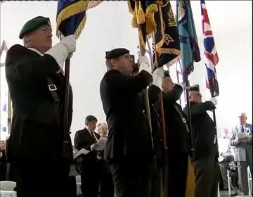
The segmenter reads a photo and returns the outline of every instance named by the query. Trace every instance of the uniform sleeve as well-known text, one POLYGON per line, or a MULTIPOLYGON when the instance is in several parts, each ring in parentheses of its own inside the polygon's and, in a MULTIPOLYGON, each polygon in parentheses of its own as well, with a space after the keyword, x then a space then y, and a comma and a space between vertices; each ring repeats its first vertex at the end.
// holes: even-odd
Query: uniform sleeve
POLYGON ((121 94, 128 93, 126 94, 133 93, 137 93, 146 88, 152 81, 152 75, 145 71, 141 71, 137 76, 129 76, 124 74, 117 71, 111 71, 110 76, 108 80, 108 83, 116 89, 116 91, 123 93, 121 94))
POLYGON ((77 131, 75 134, 74 141, 74 145, 75 147, 78 151, 83 148, 83 142, 80 131, 77 131))
POLYGON ((54 75, 59 68, 58 64, 57 63, 52 56, 48 55, 40 56, 36 54, 32 51, 20 45, 15 45, 9 49, 7 53, 6 62, 6 75, 12 78, 18 79, 20 80, 29 78, 33 79, 40 78, 45 78, 54 75))
POLYGON ((207 110, 211 110, 215 109, 215 105, 210 101, 205 101, 207 102, 199 103, 195 103, 195 104, 190 106, 191 108, 191 114, 192 116, 196 115, 200 115, 206 113, 207 110))

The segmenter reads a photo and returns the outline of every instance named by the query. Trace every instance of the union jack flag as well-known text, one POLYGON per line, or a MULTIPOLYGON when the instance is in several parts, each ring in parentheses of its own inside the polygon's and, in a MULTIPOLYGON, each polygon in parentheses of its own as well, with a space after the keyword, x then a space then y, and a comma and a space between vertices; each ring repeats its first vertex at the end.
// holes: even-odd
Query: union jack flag
POLYGON ((219 59, 215 46, 215 44, 209 20, 208 14, 205 3, 205 0, 201 0, 201 5, 202 23, 202 27, 204 38, 204 53, 206 61, 205 66, 206 64, 207 72, 206 87, 210 90, 212 97, 218 96, 219 94, 219 87, 217 79, 216 70, 215 66, 216 66, 219 61, 219 59))

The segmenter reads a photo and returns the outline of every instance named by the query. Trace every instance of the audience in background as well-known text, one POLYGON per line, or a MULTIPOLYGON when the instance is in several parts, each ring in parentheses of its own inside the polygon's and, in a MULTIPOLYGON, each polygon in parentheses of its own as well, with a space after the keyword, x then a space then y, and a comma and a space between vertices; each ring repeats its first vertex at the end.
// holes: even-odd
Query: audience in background
MULTIPOLYGON (((104 159, 104 151, 98 151, 99 165, 99 171, 100 169, 99 178, 99 191, 100 197, 113 197, 114 195, 114 189, 112 176, 108 162, 105 160, 104 159)), ((101 137, 107 138, 108 132, 108 128, 106 123, 98 123, 97 126, 97 131, 101 137)))
POLYGON ((84 148, 85 149, 89 151, 86 155, 82 154, 77 158, 75 160, 78 166, 80 174, 81 174, 81 188, 83 196, 92 197, 97 197, 98 195, 99 181, 99 169, 97 153, 97 152, 96 148, 97 144, 98 139, 99 141, 100 135, 94 132, 96 127, 97 119, 96 117, 92 115, 88 115, 85 120, 85 128, 84 128, 80 130, 76 131, 74 139, 74 145, 75 147, 78 151, 84 148))
POLYGON ((6 178, 6 172, 7 166, 6 157, 5 146, 5 142, 4 140, 0 140, 0 181, 4 181, 6 178))
POLYGON ((250 166, 251 173, 252 175, 252 124, 247 123, 247 117, 246 113, 242 113, 239 117, 239 124, 237 125, 233 128, 232 133, 231 144, 233 148, 234 158, 237 165, 238 171, 238 178, 240 193, 243 194, 248 194, 247 170, 247 167, 250 166))

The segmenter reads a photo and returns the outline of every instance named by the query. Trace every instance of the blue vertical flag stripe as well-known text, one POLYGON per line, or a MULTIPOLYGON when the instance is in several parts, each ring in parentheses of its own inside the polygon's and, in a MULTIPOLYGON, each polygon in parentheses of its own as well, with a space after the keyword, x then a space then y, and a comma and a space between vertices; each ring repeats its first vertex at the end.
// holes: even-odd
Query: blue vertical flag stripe
POLYGON ((197 40, 197 35, 196 33, 194 21, 192 13, 191 5, 189 0, 177 0, 177 11, 176 15, 179 34, 180 45, 181 55, 181 61, 183 80, 185 83, 188 79, 188 75, 193 71, 194 67, 194 61, 197 62, 201 61, 199 48, 197 40))

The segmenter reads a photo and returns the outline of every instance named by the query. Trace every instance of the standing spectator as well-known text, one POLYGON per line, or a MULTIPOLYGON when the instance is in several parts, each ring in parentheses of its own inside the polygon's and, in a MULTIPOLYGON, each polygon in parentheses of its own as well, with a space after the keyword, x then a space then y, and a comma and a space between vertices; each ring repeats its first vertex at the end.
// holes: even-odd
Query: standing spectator
MULTIPOLYGON (((20 32, 19 37, 24 42, 24 46, 16 44, 8 50, 6 60, 6 77, 13 106, 13 113, 11 131, 7 146, 7 158, 14 170, 17 184, 17 193, 18 197, 27 197, 64 196, 68 197, 76 195, 76 187, 75 182, 70 183, 69 173, 71 161, 73 160, 71 140, 69 134, 68 137, 69 153, 68 157, 63 156, 63 140, 64 133, 62 125, 62 121, 64 94, 64 76, 61 71, 64 63, 68 56, 75 51, 76 45, 75 35, 71 35, 64 38, 52 48, 52 31, 50 21, 47 17, 38 16, 26 22, 20 32)), ((72 93, 70 88, 68 112, 69 121, 68 121, 70 129, 72 113, 72 93)))
POLYGON ((234 156, 235 162, 237 163, 238 173, 238 180, 240 192, 244 194, 248 194, 247 170, 247 167, 250 166, 251 172, 252 174, 252 132, 251 134, 252 128, 252 124, 247 123, 247 117, 246 113, 242 113, 239 117, 239 124, 233 128, 232 132, 231 145, 233 146, 234 156))
POLYGON ((74 141, 75 148, 79 151, 83 148, 89 151, 91 151, 86 155, 80 155, 76 160, 77 164, 78 163, 81 175, 81 185, 82 195, 85 197, 97 197, 98 195, 99 183, 99 168, 97 154, 96 146, 98 141, 100 137, 100 135, 94 132, 96 127, 97 119, 96 117, 92 115, 88 115, 85 120, 85 128, 77 131, 75 134, 74 141))
MULTIPOLYGON (((100 189, 99 191, 100 197, 113 197, 114 195, 114 188, 113 183, 112 176, 108 162, 104 159, 104 151, 98 151, 99 162, 99 166, 100 174, 99 172, 100 189)), ((107 138, 108 134, 108 128, 106 123, 101 123, 97 124, 97 131, 101 137, 107 138)))
POLYGON ((7 160, 6 162, 6 160, 5 141, 4 140, 0 140, 0 181, 4 181, 6 178, 7 160))
MULTIPOLYGON (((190 111, 192 127, 192 131, 193 147, 195 150, 191 158, 192 164, 194 169, 195 179, 195 197, 214 197, 217 195, 218 189, 219 174, 218 159, 217 139, 216 132, 216 126, 214 122, 210 117, 207 112, 207 110, 214 110, 217 103, 217 99, 213 98, 209 101, 202 102, 202 96, 199 89, 198 85, 194 86, 189 88, 190 111)), ((188 103, 184 109, 185 114, 188 115, 188 103)))
POLYGON ((108 69, 103 78, 100 85, 100 94, 109 130, 107 143, 105 149, 105 159, 109 161, 113 178, 115 192, 117 197, 149 197, 150 169, 152 163, 153 153, 152 147, 151 134, 141 99, 140 91, 147 89, 146 88, 152 80, 152 75, 144 70, 150 70, 150 68, 146 62, 140 62, 140 73, 135 76, 131 76, 133 68, 133 59, 129 53, 129 50, 122 48, 117 48, 106 53, 106 65, 108 69))

